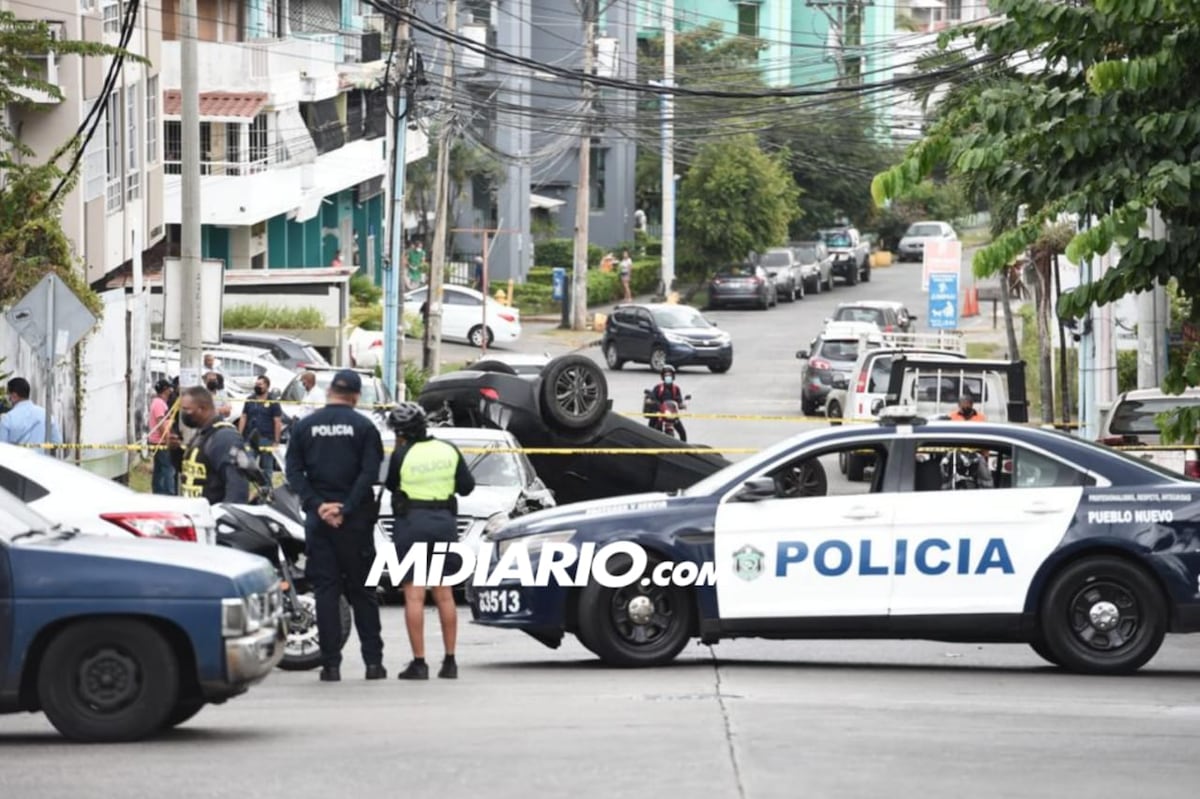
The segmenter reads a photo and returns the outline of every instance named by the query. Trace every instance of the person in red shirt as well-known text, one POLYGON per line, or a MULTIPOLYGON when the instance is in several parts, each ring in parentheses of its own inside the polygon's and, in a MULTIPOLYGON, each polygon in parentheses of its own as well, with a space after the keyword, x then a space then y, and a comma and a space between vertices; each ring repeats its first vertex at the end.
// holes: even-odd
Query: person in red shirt
POLYGON ((172 417, 169 400, 172 394, 172 383, 163 377, 157 381, 154 387, 155 395, 151 401, 150 407, 148 443, 155 448, 153 459, 152 490, 154 494, 177 495, 177 473, 168 447, 172 417))

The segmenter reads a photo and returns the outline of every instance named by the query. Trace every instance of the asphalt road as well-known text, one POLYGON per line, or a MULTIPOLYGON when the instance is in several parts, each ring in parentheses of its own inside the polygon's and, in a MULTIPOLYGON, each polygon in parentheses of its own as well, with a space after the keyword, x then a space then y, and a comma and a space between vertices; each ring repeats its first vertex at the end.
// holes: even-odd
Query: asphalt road
MULTIPOLYGON (((554 651, 519 633, 475 627, 464 608, 460 633, 460 681, 363 683, 353 636, 341 685, 320 684, 315 673, 276 672, 245 696, 205 710, 181 728, 141 745, 87 747, 66 744, 40 715, 0 717, 0 797, 18 799, 252 796, 256 799, 369 796, 510 798, 699 796, 726 797, 954 797, 1181 797, 1194 795, 1200 734, 1200 638, 1170 637, 1157 658, 1136 677, 1090 678, 1060 673, 1023 646, 986 646, 900 641, 727 641, 713 647, 689 646, 675 664, 650 671, 602 668, 572 637, 554 651)), ((697 412, 798 414, 799 366, 793 351, 806 345, 838 301, 862 297, 902 299, 924 318, 917 264, 876 270, 872 282, 765 311, 721 311, 711 316, 735 337, 735 364, 726 376, 688 369, 679 377, 697 412)), ((692 439, 716 446, 763 446, 803 428, 796 423, 695 420, 692 439)), ((639 410, 641 391, 655 380, 646 368, 609 373, 617 410, 639 410)), ((387 666, 394 675, 409 659, 401 607, 384 609, 387 666)), ((573 346, 566 337, 530 326, 529 349, 561 352, 573 346)), ((433 612, 427 616, 430 663, 436 667, 442 651, 433 612)), ((447 358, 470 352, 447 344, 447 358)))
MULTIPOLYGON (((0 796, 27 799, 250 797, 261 799, 334 796, 483 797, 514 799, 543 796, 610 797, 696 796, 727 797, 928 797, 1181 797, 1194 795, 1200 730, 1196 639, 1172 638, 1144 672, 1129 678, 1088 678, 1058 673, 1023 646, 984 646, 913 642, 806 642, 730 641, 712 648, 693 645, 671 667, 630 671, 601 668, 573 638, 551 651, 522 634, 462 625, 459 681, 363 682, 352 637, 341 684, 320 684, 315 673, 276 672, 244 697, 205 709, 187 724, 153 741, 115 747, 64 744, 40 715, 0 717, 0 796)), ((384 616, 387 666, 394 674, 408 659, 401 607, 388 607, 384 616)), ((431 612, 429 656, 435 667, 442 651, 431 612)))

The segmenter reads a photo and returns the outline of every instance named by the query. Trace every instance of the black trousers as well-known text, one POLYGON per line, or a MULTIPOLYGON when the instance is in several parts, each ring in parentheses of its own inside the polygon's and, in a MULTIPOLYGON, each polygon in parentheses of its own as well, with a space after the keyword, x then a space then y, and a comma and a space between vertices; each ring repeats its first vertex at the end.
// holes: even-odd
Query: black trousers
POLYGON ((331 528, 314 512, 306 517, 306 574, 313 584, 316 603, 319 642, 324 666, 341 666, 342 635, 340 599, 344 594, 351 605, 364 663, 368 665, 381 664, 383 650, 379 604, 375 590, 365 586, 375 554, 373 521, 368 513, 356 520, 351 516, 338 528, 331 528))

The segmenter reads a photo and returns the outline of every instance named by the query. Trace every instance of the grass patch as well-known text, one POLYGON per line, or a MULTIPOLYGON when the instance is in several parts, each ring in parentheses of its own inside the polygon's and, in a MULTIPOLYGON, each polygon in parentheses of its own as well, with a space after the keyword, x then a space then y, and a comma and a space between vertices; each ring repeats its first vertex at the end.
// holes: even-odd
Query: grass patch
POLYGON ((1001 344, 994 342, 967 342, 966 347, 966 356, 971 359, 1002 359, 1006 350, 1001 344))
POLYGON ((267 329, 310 330, 325 327, 325 319, 320 310, 314 307, 294 308, 272 307, 264 304, 239 306, 228 309, 223 313, 223 324, 225 328, 246 330, 267 329))
POLYGON ((991 232, 985 228, 979 228, 962 232, 960 238, 963 248, 980 247, 989 244, 992 240, 991 232))

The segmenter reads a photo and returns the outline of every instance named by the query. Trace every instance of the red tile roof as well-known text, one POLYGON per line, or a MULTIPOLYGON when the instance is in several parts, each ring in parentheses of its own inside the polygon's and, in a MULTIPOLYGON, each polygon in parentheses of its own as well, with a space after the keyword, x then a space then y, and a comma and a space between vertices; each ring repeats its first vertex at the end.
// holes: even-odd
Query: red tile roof
MULTIPOLYGON (((252 120, 268 102, 268 94, 261 92, 201 92, 199 99, 200 117, 241 117, 252 120)), ((182 99, 180 90, 165 90, 163 94, 163 113, 167 116, 177 116, 181 114, 182 99)))

